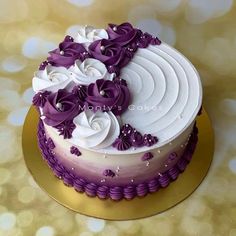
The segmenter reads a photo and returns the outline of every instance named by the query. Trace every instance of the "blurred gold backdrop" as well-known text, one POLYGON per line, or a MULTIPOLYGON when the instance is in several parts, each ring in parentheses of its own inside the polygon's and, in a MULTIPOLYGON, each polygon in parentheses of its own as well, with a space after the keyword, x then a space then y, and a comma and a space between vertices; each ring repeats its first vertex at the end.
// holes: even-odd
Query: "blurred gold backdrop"
POLYGON ((150 236, 193 235, 236 236, 236 147, 236 65, 236 1, 230 0, 123 0, 116 1, 102 0, 0 0, 0 45, 1 49, 0 60, 0 236, 7 236, 91 236, 95 235, 104 236, 126 236, 141 235, 150 236), (94 219, 76 214, 59 205, 48 197, 44 192, 39 189, 26 169, 22 156, 21 143, 21 137, 22 125, 32 99, 31 79, 40 62, 47 56, 47 51, 56 47, 66 33, 75 33, 77 24, 89 24, 99 27, 105 27, 108 22, 120 23, 125 21, 129 21, 140 28, 158 36, 164 41, 177 48, 192 61, 200 73, 204 88, 204 106, 211 116, 216 136, 216 147, 213 164, 207 178, 197 191, 189 198, 171 210, 156 216, 141 220, 121 222, 112 222, 94 219))

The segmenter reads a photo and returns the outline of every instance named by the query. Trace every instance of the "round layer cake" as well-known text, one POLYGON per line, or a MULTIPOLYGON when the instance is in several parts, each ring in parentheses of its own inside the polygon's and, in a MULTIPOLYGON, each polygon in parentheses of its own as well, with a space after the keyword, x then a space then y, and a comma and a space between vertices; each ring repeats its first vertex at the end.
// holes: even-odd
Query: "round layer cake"
POLYGON ((33 79, 33 88, 36 93, 32 103, 39 109, 40 117, 38 137, 40 147, 45 158, 57 177, 61 178, 66 185, 73 186, 78 192, 85 192, 90 196, 95 196, 117 200, 124 198, 131 199, 136 196, 144 196, 166 186, 182 172, 192 157, 197 141, 197 129, 195 125, 195 121, 201 107, 202 99, 202 88, 199 76, 192 64, 180 53, 157 38, 134 27, 127 22, 120 25, 109 24, 107 29, 96 29, 90 26, 80 27, 78 34, 74 36, 66 36, 57 49, 49 52, 49 57, 40 66, 33 79))

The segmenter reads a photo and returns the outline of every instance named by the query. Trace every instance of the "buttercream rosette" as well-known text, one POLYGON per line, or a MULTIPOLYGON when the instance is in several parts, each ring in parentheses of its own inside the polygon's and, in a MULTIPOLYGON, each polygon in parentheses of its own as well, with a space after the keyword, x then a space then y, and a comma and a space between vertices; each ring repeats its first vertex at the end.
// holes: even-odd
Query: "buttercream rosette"
POLYGON ((111 145, 119 150, 125 150, 132 147, 150 146, 157 142, 157 138, 150 136, 144 136, 132 128, 132 133, 127 133, 127 137, 122 134, 131 128, 126 124, 120 131, 120 126, 118 120, 127 109, 130 104, 131 96, 128 85, 124 79, 119 77, 121 69, 129 63, 138 48, 144 48, 151 44, 156 45, 161 43, 158 38, 153 38, 151 35, 133 27, 130 23, 124 23, 119 25, 109 24, 107 29, 97 29, 91 26, 79 27, 78 32, 75 38, 67 35, 57 48, 49 52, 49 56, 46 61, 42 62, 33 79, 33 89, 36 94, 33 100, 33 104, 38 107, 42 118, 47 125, 57 128, 60 135, 77 145, 90 148, 103 148, 111 145))
POLYGON ((120 130, 119 123, 115 115, 111 112, 106 112, 98 111, 94 112, 90 110, 87 110, 80 113, 79 115, 75 117, 73 121, 76 126, 72 134, 72 138, 71 140, 74 144, 79 146, 98 149, 107 147, 111 145, 119 134, 120 130))

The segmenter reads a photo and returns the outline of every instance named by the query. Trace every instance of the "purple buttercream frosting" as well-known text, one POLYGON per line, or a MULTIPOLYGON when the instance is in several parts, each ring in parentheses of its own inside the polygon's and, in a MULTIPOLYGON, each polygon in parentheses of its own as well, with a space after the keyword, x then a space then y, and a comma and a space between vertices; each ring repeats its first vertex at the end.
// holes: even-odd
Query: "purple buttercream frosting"
POLYGON ((101 199, 105 199, 109 197, 109 187, 107 186, 99 186, 97 190, 97 196, 101 199))
POLYGON ((112 170, 108 169, 107 169, 103 171, 103 175, 109 177, 114 177, 115 175, 115 174, 112 170))
POLYGON ((75 125, 72 120, 67 120, 65 121, 60 124, 56 126, 55 125, 55 129, 56 127, 59 133, 60 136, 61 134, 64 138, 65 139, 70 139, 72 137, 72 133, 76 126, 75 125))
POLYGON ((44 122, 49 125, 52 126, 56 126, 66 121, 71 120, 76 116, 82 111, 83 105, 82 101, 79 101, 77 97, 73 94, 65 90, 59 89, 58 92, 50 94, 47 98, 47 100, 43 108, 43 114, 45 117, 44 122))
POLYGON ((85 187, 85 193, 89 196, 91 197, 95 197, 97 194, 97 185, 94 183, 88 183, 85 187))
POLYGON ((90 44, 89 48, 89 52, 91 56, 98 60, 99 60, 104 63, 107 67, 109 69, 110 65, 118 70, 116 72, 118 76, 119 69, 120 69, 126 65, 127 65, 130 60, 130 58, 126 56, 125 49, 121 44, 115 43, 110 40, 104 39, 100 40, 97 40, 90 44))
POLYGON ((184 153, 175 166, 168 170, 163 173, 161 173, 156 177, 146 182, 137 185, 133 184, 133 185, 128 184, 128 185, 123 187, 119 186, 113 186, 111 187, 103 185, 101 186, 97 184, 88 182, 83 178, 74 175, 71 170, 66 169, 61 163, 59 163, 55 155, 50 151, 51 145, 51 139, 47 139, 45 135, 44 126, 41 120, 38 127, 38 136, 39 146, 43 156, 54 173, 58 177, 63 180, 66 185, 73 186, 76 191, 81 192, 86 192, 87 195, 93 197, 97 196, 102 199, 109 198, 118 201, 123 198, 127 199, 131 199, 136 196, 142 197, 149 193, 152 193, 157 191, 161 188, 167 187, 169 183, 177 178, 179 174, 183 171, 190 160, 189 156, 192 156, 194 150, 188 148, 195 148, 198 140, 197 135, 197 130, 196 126, 193 130, 191 137, 184 153))
POLYGON ((52 139, 50 138, 48 138, 47 143, 49 149, 52 150, 55 148, 55 145, 52 139))
POLYGON ((150 152, 146 152, 141 158, 142 161, 146 161, 152 159, 153 158, 153 154, 150 152))
POLYGON ((96 110, 111 111, 116 115, 120 115, 128 108, 130 100, 130 95, 129 90, 126 86, 119 84, 113 82, 109 80, 100 79, 95 82, 96 83, 91 83, 88 87, 88 95, 86 99, 87 102, 89 106, 91 106, 96 110))
POLYGON ((76 147, 75 146, 71 146, 70 151, 70 153, 76 155, 76 156, 80 156, 81 154, 80 150, 76 147))
POLYGON ((59 48, 53 50, 49 52, 49 56, 50 55, 47 59, 50 64, 54 66, 62 66, 67 68, 74 64, 75 60, 80 59, 84 59, 83 56, 83 55, 88 53, 87 52, 83 45, 79 43, 75 43, 72 37, 70 36, 66 36, 64 40, 64 41, 59 44, 59 48))
POLYGON ((132 145, 128 138, 124 136, 120 136, 122 137, 118 137, 113 143, 112 146, 118 150, 123 151, 129 149, 132 145))
POLYGON ((79 85, 75 86, 72 90, 72 93, 76 96, 77 96, 79 100, 84 102, 87 96, 87 86, 83 85, 79 85))
POLYGON ((39 66, 39 70, 44 70, 49 63, 47 62, 49 61, 43 61, 39 66))
POLYGON ((152 134, 145 134, 144 137, 144 145, 149 147, 152 146, 158 142, 158 138, 155 136, 150 135, 152 134))
POLYGON ((128 149, 132 146, 134 147, 151 146, 157 143, 158 141, 157 137, 150 134, 145 134, 143 135, 135 129, 130 125, 128 124, 126 124, 121 127, 119 136, 118 137, 114 142, 112 145, 114 147, 118 150, 123 151, 128 149))
POLYGON ((47 98, 50 94, 52 92, 46 91, 44 92, 38 92, 38 93, 34 95, 32 102, 34 106, 40 107, 42 108, 45 104, 47 100, 47 98))
POLYGON ((110 39, 114 42, 119 44, 123 46, 125 46, 137 40, 141 35, 142 34, 141 31, 135 28, 129 23, 126 22, 119 25, 111 24, 108 25, 107 32, 109 36, 109 40, 110 39))

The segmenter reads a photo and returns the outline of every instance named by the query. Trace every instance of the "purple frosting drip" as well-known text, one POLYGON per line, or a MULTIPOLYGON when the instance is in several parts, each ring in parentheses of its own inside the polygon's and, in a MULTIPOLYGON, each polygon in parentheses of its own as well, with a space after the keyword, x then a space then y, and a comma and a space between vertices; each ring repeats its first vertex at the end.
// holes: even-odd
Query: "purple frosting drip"
POLYGON ((142 161, 147 161, 153 158, 153 154, 150 152, 146 152, 141 158, 142 161))
POLYGON ((115 174, 112 170, 108 169, 107 169, 103 171, 103 175, 109 177, 114 177, 115 175, 115 174))
POLYGON ((70 148, 70 153, 76 155, 76 156, 80 156, 81 154, 81 153, 77 147, 73 146, 70 148))
POLYGON ((32 104, 38 107, 41 107, 42 108, 45 104, 47 100, 47 98, 50 94, 50 92, 48 91, 44 91, 46 92, 38 92, 38 93, 34 95, 32 103, 34 103, 32 104))
POLYGON ((197 129, 195 125, 191 137, 184 153, 175 166, 163 173, 159 174, 159 176, 146 182, 135 185, 135 184, 122 187, 120 186, 114 186, 110 187, 87 182, 86 180, 78 176, 72 174, 71 170, 66 169, 57 159, 55 155, 50 151, 52 147, 51 145, 52 143, 50 137, 47 141, 45 134, 43 122, 40 120, 38 130, 38 136, 39 146, 43 156, 54 173, 58 177, 63 180, 64 183, 69 186, 73 186, 76 191, 81 192, 85 192, 89 196, 93 197, 97 196, 102 199, 109 198, 118 201, 123 198, 127 199, 131 199, 137 196, 142 197, 149 193, 152 193, 157 191, 161 188, 167 187, 169 183, 177 178, 180 173, 184 170, 189 162, 190 161, 198 140, 197 133, 197 129))

